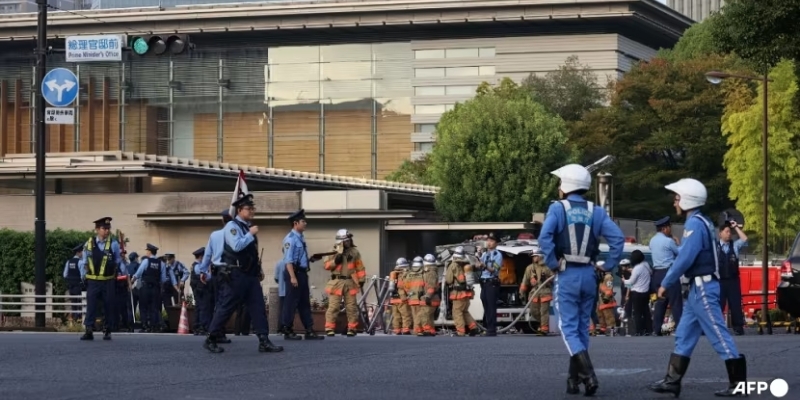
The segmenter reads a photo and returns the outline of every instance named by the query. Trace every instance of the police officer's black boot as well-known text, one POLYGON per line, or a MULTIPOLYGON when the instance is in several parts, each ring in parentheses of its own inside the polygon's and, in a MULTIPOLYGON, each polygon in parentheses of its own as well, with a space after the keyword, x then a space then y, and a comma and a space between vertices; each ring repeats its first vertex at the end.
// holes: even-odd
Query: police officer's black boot
POLYGON ((217 341, 217 337, 211 334, 209 334, 206 339, 203 346, 204 348, 213 353, 220 353, 224 352, 224 348, 219 347, 217 341))
POLYGON ((259 344, 258 351, 261 352, 281 352, 285 349, 281 346, 274 345, 269 339, 267 334, 258 335, 259 340, 259 344))
POLYGON ((307 340, 323 340, 326 338, 322 336, 317 334, 313 329, 308 329, 304 335, 304 339, 307 340))
POLYGON ((302 337, 296 334, 291 327, 285 327, 284 330, 284 339, 287 340, 302 340, 302 337))
POLYGON ((92 327, 86 327, 84 335, 83 334, 80 338, 80 340, 87 341, 93 340, 93 331, 92 327))
POLYGON ((743 382, 747 380, 747 376, 746 361, 744 355, 740 354, 739 358, 725 360, 725 363, 729 380, 729 385, 727 389, 715 392, 715 395, 721 397, 744 397, 744 394, 733 394, 738 382, 743 382))
POLYGON ((108 328, 106 328, 103 333, 103 340, 111 340, 111 330, 108 328))
POLYGON ((217 336, 216 341, 219 344, 227 344, 231 343, 231 340, 224 334, 226 333, 222 333, 217 336))
POLYGON ((670 357, 667 373, 665 378, 650 385, 649 390, 659 393, 672 393, 676 398, 679 397, 681 390, 681 381, 689 366, 690 358, 673 353, 670 357))
POLYGON ((599 387, 599 383, 594 371, 593 366, 589 357, 588 351, 584 350, 574 355, 575 360, 577 367, 579 381, 584 384, 584 396, 593 396, 599 387))
POLYGON ((567 381, 567 387, 566 392, 569 394, 580 394, 580 386, 579 388, 580 381, 578 375, 578 366, 575 357, 570 357, 569 364, 569 369, 567 381))

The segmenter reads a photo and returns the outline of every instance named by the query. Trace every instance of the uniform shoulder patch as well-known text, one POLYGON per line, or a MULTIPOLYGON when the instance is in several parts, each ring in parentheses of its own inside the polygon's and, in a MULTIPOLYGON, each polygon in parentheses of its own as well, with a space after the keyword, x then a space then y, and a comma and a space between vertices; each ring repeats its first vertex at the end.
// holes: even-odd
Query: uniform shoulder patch
POLYGON ((684 238, 688 238, 693 232, 693 230, 685 230, 683 236, 684 238))
POLYGON ((284 247, 285 249, 289 249, 291 245, 291 243, 290 242, 286 242, 285 244, 284 242, 284 247))
POLYGON ((233 227, 230 231, 231 234, 233 235, 237 235, 237 230, 234 228, 233 227))

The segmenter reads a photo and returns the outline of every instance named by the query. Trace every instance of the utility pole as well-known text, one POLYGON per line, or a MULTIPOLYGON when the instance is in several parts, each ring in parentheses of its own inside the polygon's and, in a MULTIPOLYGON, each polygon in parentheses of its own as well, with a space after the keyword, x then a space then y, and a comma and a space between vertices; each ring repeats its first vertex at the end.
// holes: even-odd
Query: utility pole
POLYGON ((36 51, 36 94, 35 108, 36 134, 35 138, 36 144, 35 150, 36 158, 35 203, 35 286, 36 304, 35 327, 40 328, 45 328, 45 308, 43 304, 47 300, 43 297, 46 293, 46 232, 45 209, 45 154, 46 146, 45 103, 42 91, 46 69, 47 43, 47 15, 48 7, 47 0, 37 0, 38 12, 37 46, 36 51))

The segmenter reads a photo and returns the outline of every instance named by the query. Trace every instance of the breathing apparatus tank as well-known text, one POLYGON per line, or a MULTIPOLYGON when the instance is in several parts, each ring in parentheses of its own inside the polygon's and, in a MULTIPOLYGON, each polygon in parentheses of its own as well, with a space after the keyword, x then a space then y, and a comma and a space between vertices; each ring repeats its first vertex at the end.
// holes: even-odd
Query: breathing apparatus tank
POLYGON ((471 264, 465 254, 464 249, 461 245, 455 248, 452 258, 454 262, 462 263, 465 277, 466 285, 469 287, 471 287, 476 283, 473 268, 471 264))

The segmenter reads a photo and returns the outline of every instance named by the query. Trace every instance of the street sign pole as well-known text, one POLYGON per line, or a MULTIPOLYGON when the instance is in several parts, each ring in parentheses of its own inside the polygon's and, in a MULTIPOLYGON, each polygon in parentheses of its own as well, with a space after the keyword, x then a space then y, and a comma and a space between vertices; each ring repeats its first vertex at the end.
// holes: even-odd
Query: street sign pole
MULTIPOLYGON (((40 296, 46 295, 46 249, 45 190, 45 152, 46 148, 45 104, 42 88, 46 70, 47 40, 47 0, 37 0, 38 10, 36 80, 40 90, 36 90, 35 115, 36 125, 36 169, 35 192, 35 295, 40 296)), ((36 297, 36 304, 35 327, 40 328, 45 328, 44 297, 36 297)))

